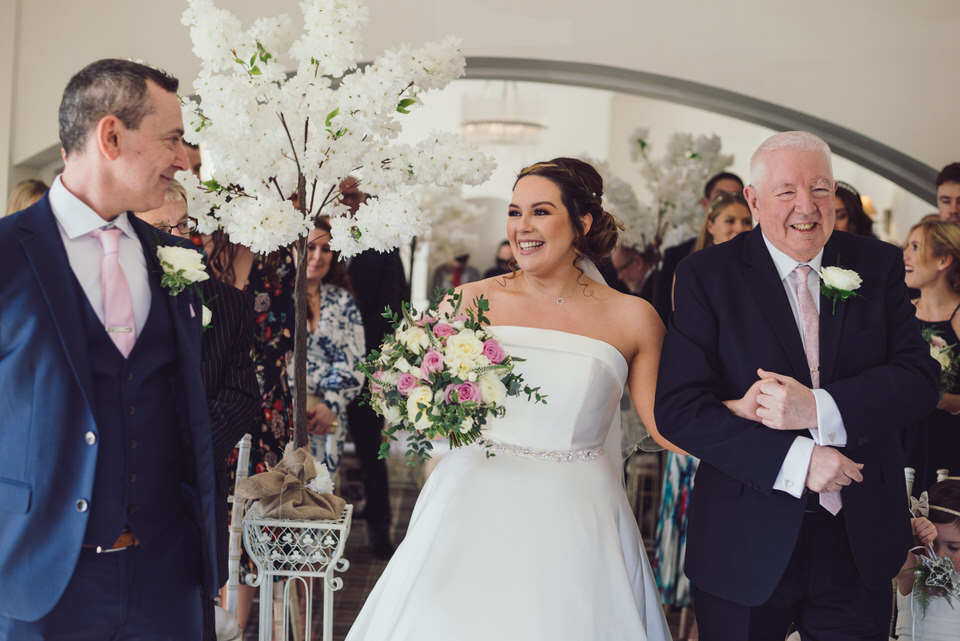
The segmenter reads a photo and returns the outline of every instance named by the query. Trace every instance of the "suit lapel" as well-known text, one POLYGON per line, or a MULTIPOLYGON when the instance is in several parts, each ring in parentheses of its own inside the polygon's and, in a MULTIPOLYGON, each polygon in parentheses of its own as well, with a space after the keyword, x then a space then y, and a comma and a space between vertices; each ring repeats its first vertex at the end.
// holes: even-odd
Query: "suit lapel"
POLYGON ((743 258, 743 269, 744 277, 764 316, 778 338, 790 363, 793 372, 777 372, 790 375, 807 385, 811 384, 807 362, 797 323, 775 265, 764 243, 761 230, 758 226, 754 231, 749 233, 744 243, 743 258))
MULTIPOLYGON (((839 353, 843 326, 850 300, 838 303, 834 313, 833 308, 833 303, 821 293, 820 298, 820 361, 821 387, 831 382, 839 353)), ((832 239, 825 245, 822 263, 822 267, 835 266, 845 267, 838 264, 838 255, 837 244, 832 239)))
POLYGON ((49 204, 48 196, 44 196, 32 209, 21 217, 20 226, 24 233, 20 242, 38 281, 39 288, 50 311, 53 322, 75 377, 89 405, 92 409, 92 385, 87 344, 83 322, 79 320, 83 312, 82 290, 73 284, 75 278, 66 253, 57 223, 49 204))
MULTIPOLYGON (((175 296, 171 296, 167 290, 162 287, 158 289, 163 292, 162 300, 152 300, 150 305, 163 304, 169 313, 175 329, 178 345, 186 343, 187 348, 198 354, 200 339, 198 330, 200 323, 190 323, 194 316, 202 312, 190 287, 175 296)), ((161 279, 162 270, 157 253, 157 246, 173 243, 164 243, 156 229, 128 213, 131 224, 139 239, 143 248, 149 279, 161 279)))

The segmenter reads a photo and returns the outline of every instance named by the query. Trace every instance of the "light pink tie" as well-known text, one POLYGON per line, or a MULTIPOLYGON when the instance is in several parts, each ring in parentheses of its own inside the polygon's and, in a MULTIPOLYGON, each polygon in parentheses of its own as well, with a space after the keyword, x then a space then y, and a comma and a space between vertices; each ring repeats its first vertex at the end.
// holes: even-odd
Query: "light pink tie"
POLYGON ((124 357, 128 357, 136 341, 136 333, 130 289, 119 261, 118 248, 119 235, 123 233, 119 227, 113 227, 91 231, 92 236, 99 239, 103 253, 101 265, 101 281, 105 327, 113 342, 124 357))
MULTIPOLYGON (((819 316, 815 302, 808 286, 808 276, 812 269, 809 265, 798 265, 794 271, 798 304, 803 332, 803 340, 813 389, 818 388, 820 384, 819 365, 819 316)), ((838 513, 843 505, 839 491, 820 493, 819 499, 820 505, 834 515, 838 513)))

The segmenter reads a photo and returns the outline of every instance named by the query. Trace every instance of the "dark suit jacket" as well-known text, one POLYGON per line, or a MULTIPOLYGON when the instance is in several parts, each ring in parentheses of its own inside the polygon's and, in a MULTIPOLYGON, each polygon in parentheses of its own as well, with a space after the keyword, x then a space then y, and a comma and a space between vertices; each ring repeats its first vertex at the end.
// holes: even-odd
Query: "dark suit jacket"
MULTIPOLYGON (((800 333, 782 284, 759 228, 691 256, 677 268, 674 311, 662 352, 655 409, 658 428, 666 438, 701 459, 689 512, 686 570, 689 578, 703 590, 748 606, 765 603, 782 576, 797 540, 806 502, 772 488, 794 436, 810 432, 777 431, 730 414, 720 401, 740 398, 757 379, 757 367, 783 374, 811 386, 800 333)), ((887 586, 904 560, 910 539, 899 429, 927 414, 938 401, 938 373, 907 297, 901 252, 893 245, 836 231, 824 249, 822 266, 836 265, 859 272, 863 281, 857 297, 838 304, 835 315, 827 298, 821 297, 820 328, 821 385, 836 401, 849 438, 843 454, 864 465, 862 482, 844 488, 842 517, 859 573, 869 587, 887 586)))
MULTIPOLYGON (((72 575, 80 552, 89 513, 78 509, 78 502, 91 496, 98 448, 85 439, 86 433, 98 431, 90 405, 91 383, 83 324, 78 322, 83 308, 70 279, 74 278, 48 198, 44 198, 20 213, 0 219, 0 351, 0 596, 0 615, 31 621, 43 616, 55 605, 72 575)), ((168 306, 176 335, 175 349, 182 393, 171 393, 172 399, 183 399, 177 413, 181 422, 179 433, 194 503, 187 507, 202 535, 203 589, 211 595, 218 585, 214 528, 214 480, 209 418, 200 373, 200 303, 189 290, 150 303, 168 306)), ((131 223, 141 241, 150 278, 159 278, 160 268, 154 248, 156 230, 132 216, 131 223)), ((163 576, 146 579, 163 582, 163 576)))
POLYGON ((205 303, 212 313, 212 326, 203 332, 201 343, 201 374, 206 391, 211 424, 214 458, 219 465, 230 455, 240 438, 251 430, 261 403, 254 365, 251 356, 254 340, 254 316, 253 299, 249 294, 213 279, 200 283, 205 303))
POLYGON ((385 336, 392 332, 390 322, 382 316, 385 307, 389 305, 392 311, 399 314, 401 302, 407 297, 406 286, 402 263, 397 250, 386 252, 367 250, 353 257, 348 267, 348 273, 364 326, 366 352, 379 348, 385 336))
POLYGON ((668 321, 672 308, 671 294, 673 290, 673 279, 679 262, 690 255, 696 242, 696 236, 666 250, 665 249, 659 274, 657 274, 657 282, 653 304, 664 323, 668 321))

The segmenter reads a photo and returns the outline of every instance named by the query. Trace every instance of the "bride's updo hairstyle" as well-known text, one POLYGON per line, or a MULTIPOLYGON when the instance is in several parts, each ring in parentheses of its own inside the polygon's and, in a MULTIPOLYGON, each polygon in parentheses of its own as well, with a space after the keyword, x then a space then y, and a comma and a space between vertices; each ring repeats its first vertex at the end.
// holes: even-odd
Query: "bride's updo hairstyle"
POLYGON ((536 163, 521 170, 514 185, 521 179, 528 176, 539 176, 553 182, 560 190, 562 202, 568 213, 574 232, 573 248, 578 258, 586 257, 596 262, 608 256, 616 245, 623 225, 602 208, 603 179, 593 166, 576 158, 559 157, 548 161, 536 163), (585 233, 583 218, 586 214, 591 214, 593 219, 590 229, 585 233))

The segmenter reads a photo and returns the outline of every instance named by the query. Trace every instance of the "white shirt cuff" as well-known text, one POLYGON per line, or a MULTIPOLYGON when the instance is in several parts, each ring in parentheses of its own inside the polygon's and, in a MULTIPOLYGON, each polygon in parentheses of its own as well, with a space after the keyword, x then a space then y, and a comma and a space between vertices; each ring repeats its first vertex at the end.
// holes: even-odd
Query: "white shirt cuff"
POLYGON ((825 390, 821 388, 811 389, 815 398, 818 428, 809 428, 814 440, 819 445, 837 447, 844 447, 847 443, 847 435, 840 412, 832 396, 825 390))
POLYGON ((797 435, 782 464, 773 488, 787 493, 799 499, 803 493, 808 469, 814 446, 814 441, 810 438, 797 435))

